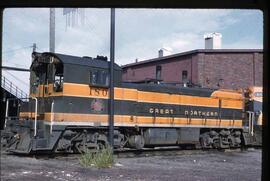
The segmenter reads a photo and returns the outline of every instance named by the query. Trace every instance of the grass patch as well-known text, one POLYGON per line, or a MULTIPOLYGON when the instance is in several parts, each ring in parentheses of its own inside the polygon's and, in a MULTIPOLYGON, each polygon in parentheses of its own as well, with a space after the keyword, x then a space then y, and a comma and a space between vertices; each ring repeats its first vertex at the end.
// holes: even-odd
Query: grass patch
POLYGON ((112 166, 113 162, 113 155, 112 148, 108 147, 107 147, 95 153, 88 151, 87 151, 81 155, 80 159, 79 157, 80 164, 86 167, 92 166, 96 166, 98 168, 108 168, 112 166))

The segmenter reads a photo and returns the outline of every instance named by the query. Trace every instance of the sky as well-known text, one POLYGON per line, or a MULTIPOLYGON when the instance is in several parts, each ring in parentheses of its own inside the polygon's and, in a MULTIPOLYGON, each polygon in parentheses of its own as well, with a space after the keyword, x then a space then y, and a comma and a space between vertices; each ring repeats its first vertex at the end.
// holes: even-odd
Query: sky
MULTIPOLYGON (((173 54, 191 50, 204 48, 204 35, 208 33, 217 32, 222 34, 222 48, 229 49, 240 49, 263 48, 263 15, 261 11, 257 10, 222 10, 192 9, 116 9, 115 40, 115 61, 120 65, 135 62, 135 58, 139 61, 157 57, 159 49, 163 47, 170 47, 173 54)), ((49 8, 21 8, 19 9, 13 8, 4 10, 2 53, 3 57, 2 65, 29 68, 31 63, 32 44, 36 43, 38 52, 45 52, 49 51, 49 8)), ((87 56, 94 57, 101 55, 109 57, 110 47, 110 9, 95 9, 91 8, 80 10, 77 18, 76 25, 70 26, 67 24, 73 20, 63 15, 63 9, 59 7, 56 11, 56 31, 55 52, 60 53, 78 56, 87 56)), ((29 73, 3 70, 3 75, 10 80, 27 93, 29 90, 29 73)))

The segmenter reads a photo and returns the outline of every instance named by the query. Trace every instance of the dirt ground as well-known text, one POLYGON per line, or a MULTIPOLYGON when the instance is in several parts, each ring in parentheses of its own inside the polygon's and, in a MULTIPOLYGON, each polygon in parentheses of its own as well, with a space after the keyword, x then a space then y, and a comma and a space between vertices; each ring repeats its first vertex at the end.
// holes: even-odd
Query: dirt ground
POLYGON ((21 157, 13 155, 9 155, 3 152, 1 154, 1 180, 19 180, 23 181, 36 180, 95 180, 105 181, 118 180, 122 181, 135 180, 166 180, 171 181, 175 180, 192 181, 211 181, 224 180, 231 181, 235 180, 252 181, 261 180, 261 149, 250 149, 245 151, 236 150, 227 152, 213 151, 205 151, 198 153, 194 153, 172 156, 155 156, 147 157, 125 158, 116 158, 114 167, 104 169, 98 169, 93 167, 85 168, 79 164, 78 156, 56 158, 52 159, 44 158, 21 157))

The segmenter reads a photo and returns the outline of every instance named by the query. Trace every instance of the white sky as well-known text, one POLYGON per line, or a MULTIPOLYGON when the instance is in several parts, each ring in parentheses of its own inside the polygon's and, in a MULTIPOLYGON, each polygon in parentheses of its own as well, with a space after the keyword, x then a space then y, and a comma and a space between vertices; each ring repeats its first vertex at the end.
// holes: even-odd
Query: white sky
MULTIPOLYGON (((204 48, 204 42, 203 35, 207 33, 218 32, 222 34, 222 48, 262 48, 263 34, 263 19, 262 12, 257 10, 202 10, 176 9, 172 10, 160 9, 116 9, 116 47, 115 58, 117 63, 121 65, 134 62, 137 57, 139 61, 157 57, 159 49, 165 46, 172 48, 173 53, 177 53, 195 49, 204 48)), ((3 37, 3 65, 29 68, 31 61, 32 44, 36 43, 38 48, 38 52, 49 51, 49 9, 45 8, 39 9, 22 9, 6 9, 4 12, 3 37)), ((97 55, 103 55, 109 57, 110 33, 110 9, 85 9, 85 24, 72 27, 66 27, 66 18, 63 14, 63 9, 56 9, 56 52, 61 53, 79 56, 87 56, 94 57, 97 55)), ((10 71, 3 71, 3 75, 15 83, 26 92, 28 92, 29 80, 29 73, 10 71)))

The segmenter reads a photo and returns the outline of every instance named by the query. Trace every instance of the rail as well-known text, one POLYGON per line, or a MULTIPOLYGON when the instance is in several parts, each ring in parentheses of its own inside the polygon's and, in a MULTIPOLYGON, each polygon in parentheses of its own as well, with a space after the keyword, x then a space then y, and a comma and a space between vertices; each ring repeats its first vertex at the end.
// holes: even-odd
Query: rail
POLYGON ((20 99, 22 99, 28 97, 28 94, 26 93, 15 85, 9 80, 6 78, 7 77, 1 76, 1 87, 16 97, 20 99))

